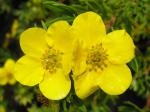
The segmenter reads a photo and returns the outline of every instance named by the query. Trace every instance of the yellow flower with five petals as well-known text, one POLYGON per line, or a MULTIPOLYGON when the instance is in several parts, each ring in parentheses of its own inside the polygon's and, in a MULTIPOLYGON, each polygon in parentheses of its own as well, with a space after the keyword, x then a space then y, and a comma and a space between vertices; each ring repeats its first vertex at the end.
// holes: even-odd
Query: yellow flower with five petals
POLYGON ((71 70, 72 64, 72 58, 73 40, 70 35, 70 25, 65 21, 59 21, 54 23, 49 27, 47 31, 43 30, 45 29, 34 27, 36 28, 30 28, 24 31, 21 35, 20 40, 20 44, 21 48, 25 54, 24 56, 19 59, 16 63, 15 68, 15 76, 16 80, 20 82, 21 84, 29 86, 34 86, 38 84, 40 89, 44 96, 48 98, 48 99, 55 100, 64 99, 62 98, 66 97, 70 90, 71 86, 71 81, 69 78, 69 74, 71 70))
POLYGON ((78 97, 82 99, 85 98, 90 95, 94 92, 99 88, 100 88, 105 92, 111 95, 118 95, 123 93, 128 88, 132 81, 132 77, 131 72, 127 65, 125 64, 128 63, 134 56, 134 52, 135 46, 132 39, 128 33, 124 30, 117 30, 106 34, 106 29, 101 17, 97 14, 93 12, 87 12, 77 16, 74 21, 72 26, 73 36, 77 39, 77 43, 76 48, 74 52, 74 60, 73 75, 75 91, 78 97))
POLYGON ((15 61, 12 59, 7 59, 6 62, 5 62, 3 67, 0 67, 0 85, 4 85, 8 84, 12 85, 15 84, 16 81, 13 75, 14 68, 15 64, 15 61))

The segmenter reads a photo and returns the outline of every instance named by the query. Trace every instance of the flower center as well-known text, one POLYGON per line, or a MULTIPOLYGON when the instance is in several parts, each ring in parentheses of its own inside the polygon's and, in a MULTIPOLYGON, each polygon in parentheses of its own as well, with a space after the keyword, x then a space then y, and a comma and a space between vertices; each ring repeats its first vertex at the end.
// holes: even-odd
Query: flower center
POLYGON ((62 57, 62 55, 63 53, 58 50, 53 49, 55 48, 49 47, 48 48, 45 52, 42 57, 42 64, 44 69, 50 71, 48 72, 53 73, 57 71, 57 69, 62 67, 61 61, 62 57))
POLYGON ((106 52, 102 46, 102 44, 99 44, 95 46, 92 46, 91 50, 90 48, 89 50, 86 61, 86 65, 87 64, 90 71, 93 70, 95 71, 102 70, 106 67, 107 67, 106 60, 107 62, 107 56, 106 52))

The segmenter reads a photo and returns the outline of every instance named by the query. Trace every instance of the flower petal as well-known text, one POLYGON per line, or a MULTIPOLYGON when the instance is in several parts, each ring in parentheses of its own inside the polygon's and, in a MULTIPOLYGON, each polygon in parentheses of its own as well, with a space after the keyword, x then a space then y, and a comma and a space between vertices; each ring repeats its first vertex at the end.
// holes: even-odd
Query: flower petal
POLYGON ((41 61, 35 58, 33 58, 29 56, 23 56, 23 57, 19 59, 16 63, 14 71, 14 75, 17 81, 18 81, 22 84, 24 85, 33 86, 37 84, 43 79, 44 71, 40 62, 41 61))
POLYGON ((64 53, 61 61, 62 65, 62 68, 65 74, 66 72, 67 76, 71 71, 73 64, 73 60, 72 62, 73 58, 73 57, 71 53, 66 53, 65 55, 64 53))
POLYGON ((0 70, 0 85, 6 85, 8 81, 7 75, 7 71, 5 70, 6 69, 1 67, 0 70))
POLYGON ((21 34, 20 41, 20 45, 24 53, 28 55, 37 57, 38 55, 38 57, 42 55, 41 54, 45 51, 43 50, 46 49, 47 45, 45 39, 46 32, 45 30, 41 28, 36 28, 36 27, 34 28, 30 28, 26 30, 21 34))
POLYGON ((85 47, 84 49, 84 47, 79 41, 76 45, 75 49, 73 53, 74 58, 73 59, 73 64, 74 62, 72 70, 74 75, 76 76, 82 74, 84 71, 85 73, 86 67, 87 69, 86 59, 87 55, 87 51, 85 47))
POLYGON ((10 85, 14 85, 16 82, 15 78, 14 77, 10 77, 12 78, 9 78, 8 82, 10 85))
POLYGON ((86 72, 82 74, 79 76, 72 78, 74 79, 74 83, 75 91, 78 97, 82 99, 86 98, 87 97, 97 90, 98 88, 97 84, 98 85, 97 81, 99 80, 97 80, 99 75, 98 73, 92 71, 90 72, 86 72))
POLYGON ((134 56, 135 45, 134 44, 132 39, 128 33, 124 30, 117 30, 115 31, 114 31, 108 34, 103 43, 104 50, 105 49, 106 49, 108 56, 108 58, 112 63, 117 64, 124 64, 129 62, 134 56))
POLYGON ((8 76, 7 75, 6 76, 7 72, 5 68, 4 67, 0 67, 0 78, 8 76))
POLYGON ((5 62, 4 67, 8 72, 12 73, 14 69, 15 63, 16 62, 12 59, 9 59, 5 62))
POLYGON ((0 85, 6 85, 8 81, 8 78, 6 77, 2 77, 4 78, 0 78, 0 85))
POLYGON ((70 27, 71 27, 68 23, 67 21, 60 21, 53 23, 48 29, 47 34, 48 34, 46 39, 49 45, 49 46, 53 46, 57 49, 64 52, 68 51, 66 52, 72 52, 73 46, 73 39, 71 35, 70 34, 70 27))
POLYGON ((99 78, 100 83, 99 81, 99 87, 105 92, 111 95, 117 95, 121 94, 127 90, 130 85, 132 81, 132 76, 130 70, 127 66, 128 65, 110 65, 106 68, 105 68, 101 75, 100 80, 99 78))
POLYGON ((71 79, 70 81, 69 76, 67 77, 60 69, 59 71, 55 72, 57 73, 51 74, 48 72, 46 72, 44 79, 39 85, 39 87, 44 96, 48 98, 48 99, 55 100, 59 100, 65 98, 68 94, 70 90, 71 86, 71 79))
POLYGON ((76 38, 84 42, 83 44, 86 44, 87 46, 92 45, 102 40, 105 35, 106 35, 106 31, 105 26, 101 17, 97 14, 93 12, 85 12, 87 13, 83 13, 77 16, 74 21, 72 27, 73 32, 75 37, 76 38))

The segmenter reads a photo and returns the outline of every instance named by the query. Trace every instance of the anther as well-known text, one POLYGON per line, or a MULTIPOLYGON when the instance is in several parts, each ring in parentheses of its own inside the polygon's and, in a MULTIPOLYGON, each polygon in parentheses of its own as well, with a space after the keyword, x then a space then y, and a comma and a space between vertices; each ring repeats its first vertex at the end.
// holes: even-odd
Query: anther
POLYGON ((43 55, 41 59, 42 59, 42 64, 44 69, 50 71, 48 72, 52 73, 56 72, 57 69, 62 67, 61 61, 62 55, 63 53, 57 50, 56 50, 52 47, 48 47, 48 48, 43 55))
POLYGON ((90 48, 89 50, 86 61, 86 63, 88 66, 89 71, 95 70, 93 71, 98 71, 99 69, 102 70, 106 67, 107 67, 106 60, 107 62, 107 56, 106 52, 102 46, 102 44, 99 44, 95 46, 92 46, 91 50, 90 48))

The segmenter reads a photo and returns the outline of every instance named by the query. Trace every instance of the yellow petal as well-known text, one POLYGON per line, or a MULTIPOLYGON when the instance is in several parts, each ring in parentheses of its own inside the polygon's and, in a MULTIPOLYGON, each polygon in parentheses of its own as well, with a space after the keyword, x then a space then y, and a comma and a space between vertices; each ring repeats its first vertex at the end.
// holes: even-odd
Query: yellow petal
POLYGON ((99 81, 99 86, 102 90, 108 94, 113 95, 117 95, 121 94, 126 91, 129 87, 132 81, 132 76, 130 70, 127 66, 128 65, 108 65, 108 67, 103 70, 105 71, 103 71, 99 80, 100 82, 99 81))
POLYGON ((73 34, 74 32, 74 37, 84 42, 83 44, 86 44, 87 46, 92 45, 102 40, 105 35, 106 35, 106 31, 105 26, 101 17, 97 14, 93 12, 85 12, 87 13, 83 13, 77 16, 74 21, 72 26, 73 34))
POLYGON ((63 68, 64 73, 69 74, 71 71, 73 64, 73 60, 72 62, 73 58, 72 53, 66 53, 65 55, 64 53, 61 61, 62 65, 62 70, 63 68))
POLYGON ((71 82, 69 78, 69 75, 67 78, 66 74, 65 74, 61 71, 57 71, 56 73, 52 74, 51 74, 47 72, 46 72, 45 76, 46 75, 44 79, 39 85, 39 87, 44 96, 48 98, 48 99, 55 100, 59 100, 65 98, 68 94, 70 90, 71 86, 71 82))
POLYGON ((34 27, 36 28, 30 28, 24 31, 21 35, 20 40, 20 44, 22 49, 24 53, 28 55, 37 57, 38 55, 38 57, 42 55, 41 54, 45 51, 43 50, 46 49, 47 45, 45 39, 46 31, 44 29, 38 28, 34 27))
POLYGON ((12 78, 9 78, 8 82, 10 85, 14 85, 16 82, 15 78, 11 77, 12 78))
POLYGON ((0 105, 0 112, 6 112, 6 109, 4 105, 2 105, 4 104, 0 105))
POLYGON ((99 80, 97 80, 99 76, 99 74, 95 72, 91 71, 92 72, 86 72, 82 74, 79 76, 72 78, 74 79, 74 83, 75 91, 78 97, 82 99, 86 98, 87 97, 97 90, 98 88, 98 83, 97 81, 99 80))
POLYGON ((6 85, 8 81, 7 77, 2 77, 4 78, 0 78, 0 85, 6 85))
POLYGON ((64 52, 68 51, 66 52, 72 52, 73 46, 73 39, 71 35, 70 34, 70 25, 65 21, 60 21, 53 23, 48 29, 47 33, 47 37, 46 39, 49 45, 49 46, 53 46, 57 49, 64 52))
POLYGON ((7 59, 4 65, 4 67, 8 72, 12 73, 14 69, 15 63, 16 62, 12 59, 7 59))
POLYGON ((104 49, 106 49, 108 56, 108 58, 112 63, 117 64, 124 64, 128 62, 134 57, 134 53, 135 47, 132 39, 128 33, 124 30, 117 30, 115 31, 114 31, 110 33, 106 36, 105 41, 104 40, 103 45, 104 49))
POLYGON ((33 86, 39 83, 43 78, 44 73, 44 69, 42 67, 40 60, 38 60, 38 59, 27 56, 23 56, 23 57, 19 59, 16 63, 14 71, 14 75, 16 80, 20 82, 20 83, 24 85, 33 86))
POLYGON ((85 47, 84 49, 84 47, 79 41, 76 45, 75 49, 73 53, 74 58, 73 59, 73 64, 74 62, 73 66, 72 71, 73 69, 73 74, 77 76, 78 75, 82 74, 86 69, 87 65, 86 63, 87 51, 85 47))
POLYGON ((7 75, 6 76, 7 72, 5 68, 4 67, 0 67, 0 78, 8 76, 7 75))
POLYGON ((1 67, 0 70, 0 85, 6 85, 8 81, 7 74, 7 72, 5 68, 1 67))

